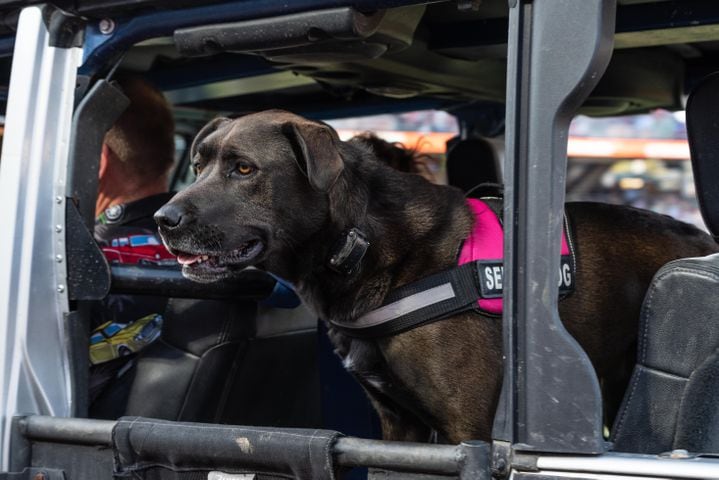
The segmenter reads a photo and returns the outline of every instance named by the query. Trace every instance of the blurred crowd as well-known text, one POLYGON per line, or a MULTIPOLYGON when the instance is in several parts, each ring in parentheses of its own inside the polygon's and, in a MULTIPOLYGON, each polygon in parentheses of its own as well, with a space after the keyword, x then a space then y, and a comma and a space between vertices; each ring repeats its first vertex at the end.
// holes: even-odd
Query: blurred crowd
MULTIPOLYGON (((682 161, 657 158, 628 160, 610 159, 600 159, 596 161, 605 165, 606 171, 591 189, 581 192, 568 191, 568 200, 591 200, 626 204, 659 212, 699 226, 704 228, 694 192, 690 166, 682 161)), ((656 139, 687 139, 684 112, 671 112, 664 110, 656 110, 643 115, 597 118, 578 116, 571 123, 569 136, 608 138, 656 139)), ((418 111, 399 114, 390 114, 349 119, 333 120, 329 122, 334 128, 364 131, 459 132, 459 125, 454 116, 441 111, 418 111)), ((425 157, 422 161, 423 167, 435 174, 442 174, 444 158, 425 157)), ((410 149, 416 146, 407 144, 410 149)))
POLYGON ((619 138, 662 139, 686 139, 686 130, 684 112, 674 112, 658 109, 646 114, 616 117, 594 118, 583 116, 576 117, 572 122, 570 128, 570 136, 619 138))
POLYGON ((374 131, 380 130, 393 131, 434 132, 459 132, 459 126, 455 117, 443 111, 429 110, 419 111, 396 114, 389 114, 327 121, 336 129, 365 130, 374 131))

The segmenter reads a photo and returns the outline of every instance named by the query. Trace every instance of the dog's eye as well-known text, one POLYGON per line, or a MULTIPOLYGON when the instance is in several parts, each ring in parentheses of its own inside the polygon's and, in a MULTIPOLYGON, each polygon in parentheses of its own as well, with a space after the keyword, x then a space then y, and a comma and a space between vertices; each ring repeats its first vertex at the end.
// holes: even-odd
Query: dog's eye
POLYGON ((249 175, 254 172, 255 168, 251 165, 242 163, 237 165, 236 169, 238 173, 244 176, 249 175))
POLYGON ((251 176, 257 171, 257 167, 245 161, 238 161, 233 164, 231 168, 226 174, 227 178, 243 179, 251 176))

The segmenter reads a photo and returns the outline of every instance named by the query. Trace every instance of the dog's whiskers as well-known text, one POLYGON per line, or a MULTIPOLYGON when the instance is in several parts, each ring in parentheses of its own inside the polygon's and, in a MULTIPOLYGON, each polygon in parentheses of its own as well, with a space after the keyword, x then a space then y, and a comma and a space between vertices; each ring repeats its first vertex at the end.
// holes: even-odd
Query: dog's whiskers
POLYGON ((296 244, 294 239, 289 236, 286 236, 282 231, 277 233, 276 238, 284 245, 294 254, 296 255, 298 251, 298 245, 296 244))

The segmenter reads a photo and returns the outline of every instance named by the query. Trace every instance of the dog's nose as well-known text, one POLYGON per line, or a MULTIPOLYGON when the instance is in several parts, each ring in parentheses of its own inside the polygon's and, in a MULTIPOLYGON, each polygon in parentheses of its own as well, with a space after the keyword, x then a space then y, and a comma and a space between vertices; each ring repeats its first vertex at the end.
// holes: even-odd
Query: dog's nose
POLYGON ((159 226, 165 228, 170 229, 178 227, 185 220, 186 222, 188 214, 181 206, 171 203, 169 203, 160 208, 154 215, 154 219, 159 226))

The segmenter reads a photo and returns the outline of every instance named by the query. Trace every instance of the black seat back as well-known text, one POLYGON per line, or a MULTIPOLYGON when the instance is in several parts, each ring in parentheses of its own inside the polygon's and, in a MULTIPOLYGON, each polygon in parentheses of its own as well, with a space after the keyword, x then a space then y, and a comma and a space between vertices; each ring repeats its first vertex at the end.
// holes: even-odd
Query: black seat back
MULTIPOLYGON (((719 253, 705 257, 681 259, 668 263, 657 272, 646 295, 641 314, 637 361, 630 384, 611 433, 616 451, 654 454, 676 449, 719 454, 719 411, 716 400, 719 396, 719 304, 715 301, 719 286, 719 253)), ((719 227, 719 153, 719 75, 712 75, 696 87, 689 99, 687 107, 687 123, 697 194, 706 225, 716 238, 719 227)))
POLYGON ((448 184, 459 188, 466 192, 468 192, 478 185, 489 183, 496 184, 501 183, 501 174, 498 157, 492 145, 487 139, 475 138, 463 139, 455 138, 448 141, 446 168, 447 172, 448 184))
POLYGON ((127 372, 108 388, 93 405, 92 417, 113 419, 128 415, 138 415, 167 420, 286 427, 322 427, 322 410, 319 373, 317 367, 317 317, 304 308, 282 309, 260 306, 254 301, 226 301, 171 298, 165 311, 161 338, 140 352, 127 372))
POLYGON ((719 452, 719 409, 716 402, 719 397, 719 307, 715 301, 719 286, 719 253, 705 257, 685 259, 670 262, 658 271, 645 298, 641 316, 637 363, 627 392, 612 432, 615 451, 655 454, 679 448, 699 452, 719 452))
POLYGON ((379 436, 378 421, 364 392, 344 369, 330 342, 325 328, 318 326, 317 316, 304 306, 286 284, 256 270, 245 270, 241 276, 227 282, 202 285, 185 280, 178 270, 113 266, 113 287, 115 294, 132 295, 158 294, 156 309, 164 318, 161 337, 119 368, 104 369, 102 374, 118 375, 101 388, 89 411, 92 418, 114 419, 129 415, 169 420, 279 427, 336 428, 348 434, 375 438, 379 436))
POLYGON ((687 101, 686 116, 688 136, 697 195, 702 216, 708 228, 715 236, 719 231, 719 169, 719 71, 705 78, 692 92, 687 101))
POLYGON ((171 298, 162 314, 164 318, 161 338, 140 352, 129 369, 104 391, 91 408, 91 417, 113 419, 130 414, 162 419, 212 422, 221 405, 223 394, 234 363, 247 351, 249 340, 253 335, 257 304, 251 301, 233 302, 171 298))

